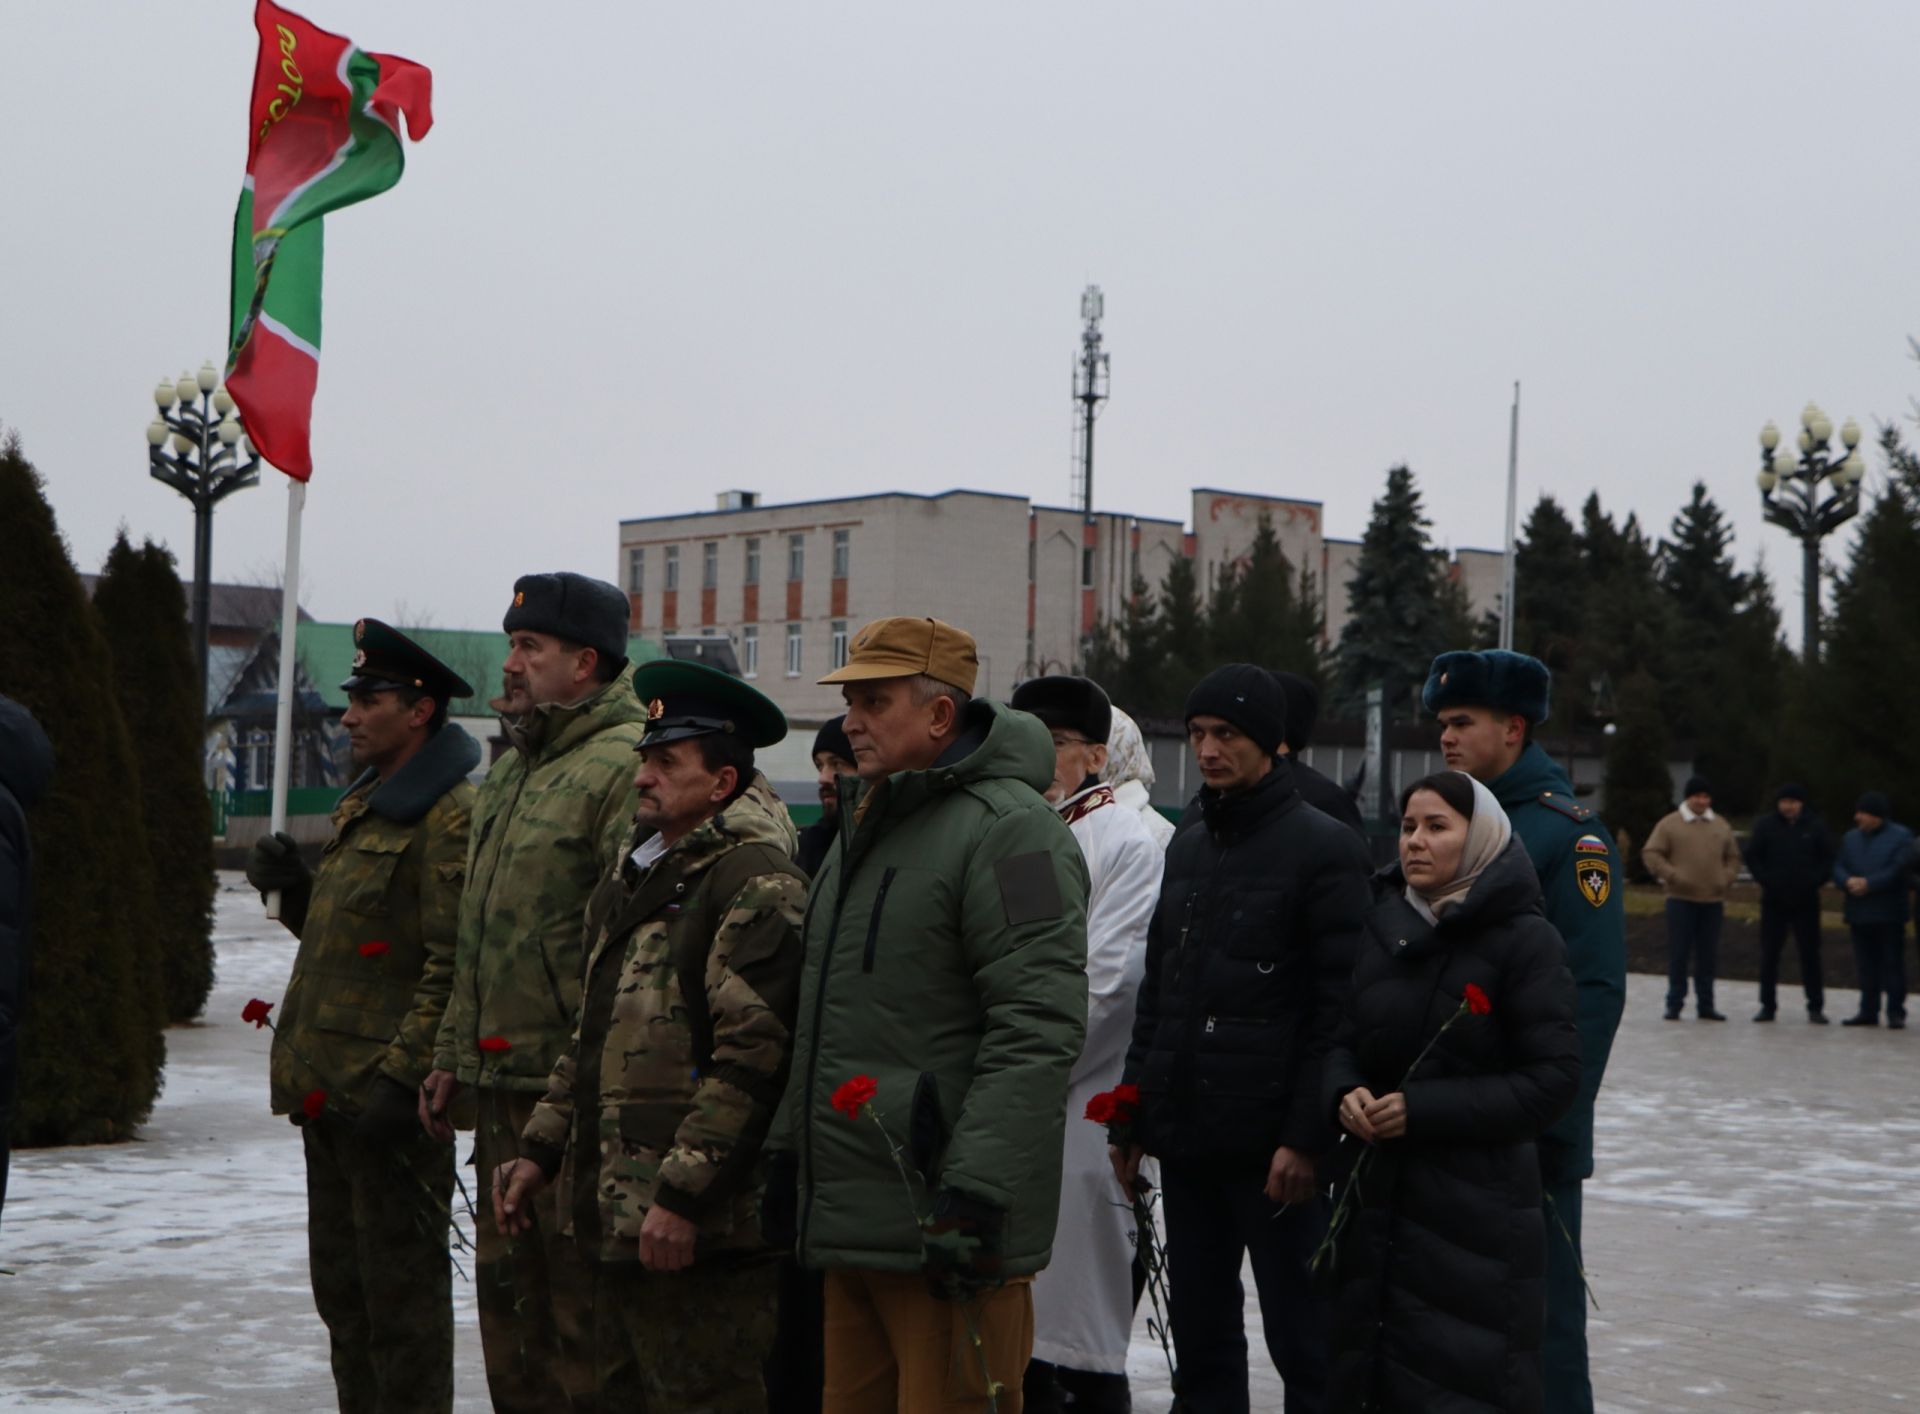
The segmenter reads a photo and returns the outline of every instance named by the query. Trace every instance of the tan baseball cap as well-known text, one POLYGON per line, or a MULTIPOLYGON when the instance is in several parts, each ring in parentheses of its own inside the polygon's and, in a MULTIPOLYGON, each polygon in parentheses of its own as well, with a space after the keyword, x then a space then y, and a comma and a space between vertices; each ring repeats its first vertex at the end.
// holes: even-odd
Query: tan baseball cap
POLYGON ((948 623, 932 618, 888 617, 866 624, 852 638, 847 664, 818 680, 821 685, 925 674, 971 695, 977 679, 978 665, 976 642, 970 634, 948 623))

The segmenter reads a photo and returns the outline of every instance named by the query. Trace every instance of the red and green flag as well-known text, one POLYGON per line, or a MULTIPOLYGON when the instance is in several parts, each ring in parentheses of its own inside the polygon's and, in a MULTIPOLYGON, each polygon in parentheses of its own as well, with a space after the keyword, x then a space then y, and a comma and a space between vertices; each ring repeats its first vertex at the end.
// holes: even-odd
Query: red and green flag
POLYGON ((244 419, 249 436, 265 460, 303 482, 311 475, 310 427, 321 335, 322 215, 386 191, 405 169, 400 116, 415 142, 431 128, 431 74, 424 66, 394 56, 370 53, 267 0, 257 0, 255 18, 260 44, 252 95, 247 176, 234 221, 231 342, 227 363, 227 387, 244 419))

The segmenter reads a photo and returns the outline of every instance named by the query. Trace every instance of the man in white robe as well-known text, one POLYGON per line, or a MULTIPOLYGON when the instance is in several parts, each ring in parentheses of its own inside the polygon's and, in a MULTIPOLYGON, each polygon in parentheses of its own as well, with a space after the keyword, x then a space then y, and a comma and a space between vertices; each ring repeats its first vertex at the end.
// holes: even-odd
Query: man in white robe
POLYGON ((1119 1083, 1144 970, 1147 930, 1159 893, 1163 851, 1137 810, 1117 803, 1112 787, 1101 783, 1113 711, 1104 691, 1089 679, 1057 676, 1032 680, 1015 689, 1011 706, 1038 716, 1052 732, 1056 758, 1055 778, 1046 793, 1080 844, 1090 876, 1087 961, 1089 1012, 1084 1050, 1071 1076, 1060 1213, 1051 1264, 1036 1277, 1033 1293, 1035 1336, 1024 1396, 1028 1414, 1044 1414, 1070 1406, 1078 1414, 1105 1414, 1129 1409, 1126 1361, 1135 1304, 1133 1215, 1114 1179, 1104 1126, 1083 1119, 1088 1100, 1119 1083))

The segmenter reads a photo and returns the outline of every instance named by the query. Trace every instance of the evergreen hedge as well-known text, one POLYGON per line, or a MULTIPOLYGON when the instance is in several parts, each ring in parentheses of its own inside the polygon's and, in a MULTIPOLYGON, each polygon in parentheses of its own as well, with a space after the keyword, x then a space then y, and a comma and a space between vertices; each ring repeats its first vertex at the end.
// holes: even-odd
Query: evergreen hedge
POLYGON ((0 688, 23 703, 42 723, 56 756, 49 795, 33 811, 35 909, 30 970, 20 1036, 19 1085, 12 1130, 15 1145, 100 1142, 127 1138, 150 1112, 162 1080, 165 1014, 149 857, 142 824, 139 767, 114 691, 112 656, 32 467, 12 437, 0 449, 0 607, 8 627, 0 636, 0 688))

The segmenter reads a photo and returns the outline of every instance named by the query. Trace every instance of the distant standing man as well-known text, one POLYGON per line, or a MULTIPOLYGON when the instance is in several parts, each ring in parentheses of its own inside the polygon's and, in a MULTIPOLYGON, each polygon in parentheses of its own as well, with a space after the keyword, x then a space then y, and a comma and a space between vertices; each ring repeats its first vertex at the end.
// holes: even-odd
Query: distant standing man
POLYGON ((831 1414, 984 1410, 990 1380, 1004 1386, 998 1407, 1014 1414, 1034 1334, 1030 1276, 1048 1263, 1059 1205, 1068 1077, 1082 1047, 1086 1018, 1086 869, 1070 832, 1042 796, 1055 771, 1047 729, 1033 717, 971 695, 979 664, 972 636, 937 619, 893 617, 866 624, 854 637, 847 663, 821 681, 841 686, 859 778, 841 781, 840 833, 811 889, 793 1073, 773 1128, 766 1218, 770 1240, 794 1244, 803 1265, 826 1271, 825 1408, 831 1414), (876 1115, 902 1150, 912 1176, 905 1186, 876 1115), (976 1352, 963 1337, 969 1320, 981 1340, 976 1352))
POLYGON ((1540 660, 1506 650, 1448 652, 1435 659, 1423 690, 1423 703, 1441 726, 1440 744, 1447 767, 1465 771, 1488 786, 1503 807, 1540 877, 1546 914, 1564 939, 1576 989, 1576 1020, 1582 1044, 1581 1093, 1573 1108, 1537 1140, 1544 1187, 1554 1215, 1547 1247, 1547 1310, 1542 1352, 1546 1408, 1557 1414, 1591 1414, 1593 1403, 1586 1342, 1586 1294, 1579 1255, 1583 1181, 1593 1173, 1593 1112, 1625 1001, 1624 909, 1614 875, 1618 860, 1610 834, 1589 808, 1578 803, 1566 772, 1532 739, 1535 727, 1547 720, 1552 676, 1540 660))
POLYGON ((1353 831, 1303 802, 1279 748, 1286 736, 1286 702, 1275 677, 1254 664, 1219 667, 1193 688, 1185 703, 1188 738, 1204 783, 1168 848, 1123 1079, 1141 1090, 1141 1108, 1124 1149, 1116 1131, 1108 1154, 1123 1188, 1130 1189, 1143 1154, 1161 1161, 1172 1307, 1170 1317, 1182 1405, 1213 1414, 1245 1414, 1250 1405, 1241 1266, 1250 1255, 1267 1347, 1284 1384, 1286 1414, 1311 1414, 1324 1408, 1330 1314, 1324 1297, 1310 1286, 1308 1261, 1325 1234, 1330 1211, 1317 1166, 1334 1144, 1333 1116, 1320 1102, 1323 1064, 1337 1025, 1371 900, 1367 854, 1353 831))
POLYGON ((1349 827, 1364 840, 1366 835, 1364 822, 1352 794, 1330 777, 1300 760, 1299 756, 1311 743, 1320 705, 1320 693, 1317 685, 1303 675, 1283 670, 1273 670, 1286 700, 1287 735, 1280 751, 1293 770, 1296 787, 1306 802, 1349 827))
POLYGON ((1789 930, 1796 943, 1809 1023, 1826 1025, 1821 958, 1820 888, 1831 879, 1836 854, 1832 837, 1821 819, 1807 807, 1803 787, 1786 783, 1777 791, 1774 809, 1755 821, 1744 853, 1749 871, 1761 890, 1760 941, 1760 1008, 1752 1020, 1767 1023, 1776 1019, 1778 966, 1789 930))
POLYGON ((1904 940, 1914 836, 1907 827, 1891 820, 1889 798, 1882 792, 1870 789, 1859 798, 1854 815, 1855 827, 1844 836, 1833 872, 1835 883, 1845 891, 1845 917, 1852 933, 1861 998, 1858 1014, 1842 1020, 1844 1026, 1877 1026, 1883 991, 1889 1028, 1899 1029, 1905 1026, 1906 986, 1904 940))
POLYGON ((4 1206, 9 1159, 9 1130, 17 1077, 17 1034, 23 1011, 31 951, 32 853, 26 813, 44 795, 53 772, 53 754, 48 738, 32 714, 23 705, 0 693, 0 1207, 4 1206))
MULTIPOLYGON (((755 765, 754 751, 783 739, 787 725, 777 706, 747 684, 705 665, 668 659, 635 670, 633 691, 648 704, 648 729, 640 744, 635 827, 588 908, 586 977, 579 1024, 521 1138, 521 1155, 493 1175, 495 1222, 506 1232, 526 1231, 531 1197, 553 1180, 577 1242, 599 1259, 594 1281, 596 1364, 638 1366, 649 1410, 757 1414, 767 1407, 761 1368, 775 1329, 775 1263, 759 1232, 759 1150, 787 1071, 801 966, 799 927, 806 900, 806 879, 790 858, 794 832, 784 806, 755 765)), ((601 1397, 606 1414, 638 1408, 624 1391, 601 1397)))
MULTIPOLYGON (((485 1179, 518 1155, 519 1138, 573 1034, 580 1000, 584 922, 589 899, 616 856, 632 813, 633 752, 644 730, 646 710, 633 694, 625 653, 629 612, 626 596, 612 585, 569 571, 520 577, 502 624, 510 647, 503 666, 503 724, 512 748, 495 763, 476 800, 452 991, 419 1107, 421 1121, 442 1141, 451 1141, 450 1106, 462 1085, 477 1091, 477 1172, 485 1179)), ((592 1262, 562 1232, 565 1209, 551 1187, 532 1203, 537 1232, 511 1240, 495 1223, 491 1203, 481 1201, 476 1223, 476 1294, 489 1386, 495 1408, 505 1414, 585 1405, 593 1396, 591 1349, 592 1262)))
POLYGON ((1654 825, 1642 850, 1643 861, 1666 892, 1665 919, 1668 945, 1669 975, 1665 1020, 1680 1020, 1692 970, 1698 1020, 1723 1021, 1727 1018, 1713 1006, 1718 947, 1723 929, 1725 900, 1741 868, 1741 853, 1730 825, 1713 811, 1711 786, 1706 777, 1696 774, 1687 780, 1681 805, 1654 825))
POLYGON ((1064 1176, 1053 1260, 1034 1283, 1035 1340, 1026 1380, 1029 1414, 1068 1407, 1083 1414, 1125 1414, 1131 1404, 1125 1364, 1133 1320, 1134 1217, 1116 1192, 1104 1132, 1083 1118, 1089 1099, 1119 1083, 1145 965, 1147 932, 1159 891, 1163 854, 1138 812, 1117 803, 1112 788, 1100 783, 1114 713, 1102 687, 1083 676, 1050 676, 1028 680, 1014 690, 1010 706, 1038 717, 1051 733, 1055 757, 1054 777, 1044 794, 1069 827, 1085 858, 1090 882, 1086 965, 1088 996, 1086 1040, 1069 1082, 1064 1176))
POLYGON ((342 719, 360 775, 332 811, 333 835, 311 875, 287 833, 263 836, 250 853, 246 878, 263 893, 281 891, 281 924, 301 939, 271 1049, 271 1107, 301 1127, 307 1174, 310 1274, 316 1306, 328 1329, 339 1407, 357 1414, 421 1414, 452 1409, 454 1345, 447 1229, 454 1188, 453 1153, 423 1132, 417 1118, 416 1089, 426 1077, 450 989, 475 790, 467 778, 482 756, 477 741, 447 718, 451 698, 470 696, 474 688, 411 639, 375 618, 355 622, 352 673, 341 685, 350 703, 342 719))
POLYGON ((821 809, 820 818, 800 831, 797 864, 810 878, 817 874, 838 831, 839 779, 858 775, 851 747, 843 728, 844 717, 835 717, 822 725, 816 733, 810 758, 816 770, 817 794, 821 809))

